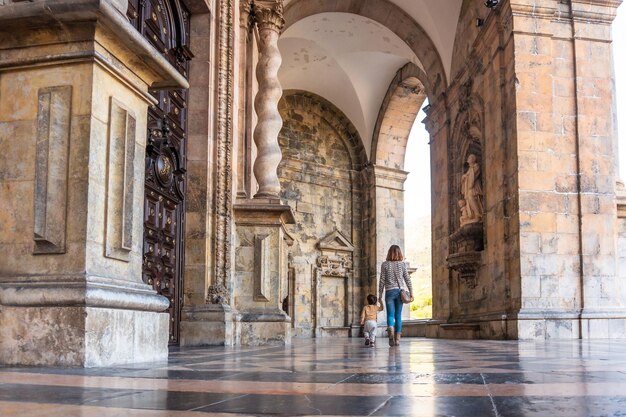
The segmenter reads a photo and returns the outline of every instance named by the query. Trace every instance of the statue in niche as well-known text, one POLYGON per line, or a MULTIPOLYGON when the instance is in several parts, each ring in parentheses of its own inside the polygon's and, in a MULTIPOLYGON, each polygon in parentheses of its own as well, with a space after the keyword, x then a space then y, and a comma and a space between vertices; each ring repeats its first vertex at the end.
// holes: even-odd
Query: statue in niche
POLYGON ((463 199, 459 201, 459 205, 461 212, 460 227, 468 224, 480 222, 484 213, 482 201, 482 189, 480 183, 480 176, 481 174, 480 165, 476 162, 476 155, 470 154, 467 159, 468 167, 467 171, 463 175, 461 181, 461 192, 463 195, 463 199))
POLYGON ((472 222, 469 216, 469 210, 467 206, 467 203, 465 199, 462 199, 458 201, 458 205, 461 213, 460 220, 460 226, 463 226, 472 222))

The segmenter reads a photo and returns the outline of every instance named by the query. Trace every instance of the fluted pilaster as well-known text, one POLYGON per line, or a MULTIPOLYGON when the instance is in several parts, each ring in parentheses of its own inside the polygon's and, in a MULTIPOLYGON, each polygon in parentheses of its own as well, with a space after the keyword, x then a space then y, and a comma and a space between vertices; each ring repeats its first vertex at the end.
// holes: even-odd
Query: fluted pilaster
POLYGON ((254 165, 253 171, 259 185, 258 191, 254 197, 259 198, 278 197, 280 186, 277 173, 277 169, 282 157, 281 151, 278 143, 278 136, 282 126, 282 119, 278 110, 278 103, 282 94, 282 90, 278 77, 278 72, 282 59, 277 44, 281 29, 284 25, 282 0, 255 0, 252 5, 252 9, 259 32, 259 59, 256 69, 256 73, 259 89, 254 101, 254 105, 258 120, 253 135, 257 150, 257 155, 254 165))

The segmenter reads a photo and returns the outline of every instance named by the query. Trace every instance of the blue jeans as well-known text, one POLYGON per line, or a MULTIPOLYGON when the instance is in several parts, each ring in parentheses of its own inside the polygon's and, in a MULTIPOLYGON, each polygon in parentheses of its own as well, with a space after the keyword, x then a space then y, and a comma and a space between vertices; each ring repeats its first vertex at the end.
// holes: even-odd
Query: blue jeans
POLYGON ((402 330, 402 312, 403 304, 401 300, 400 293, 400 289, 393 289, 385 291, 385 300, 387 315, 387 325, 390 327, 394 327, 396 333, 400 333, 402 330))

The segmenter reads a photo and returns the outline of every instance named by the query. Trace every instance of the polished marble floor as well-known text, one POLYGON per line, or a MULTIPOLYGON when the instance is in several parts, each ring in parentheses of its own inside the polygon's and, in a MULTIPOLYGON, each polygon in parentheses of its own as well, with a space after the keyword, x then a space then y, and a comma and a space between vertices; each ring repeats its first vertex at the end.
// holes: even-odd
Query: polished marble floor
POLYGON ((0 416, 127 417, 141 416, 172 417, 253 415, 304 415, 506 417, 593 417, 626 416, 626 340, 524 342, 510 341, 456 341, 413 338, 404 340, 402 346, 390 348, 381 339, 375 349, 366 348, 359 339, 338 339, 299 340, 286 347, 227 348, 221 347, 172 351, 169 362, 101 369, 0 368, 0 416))

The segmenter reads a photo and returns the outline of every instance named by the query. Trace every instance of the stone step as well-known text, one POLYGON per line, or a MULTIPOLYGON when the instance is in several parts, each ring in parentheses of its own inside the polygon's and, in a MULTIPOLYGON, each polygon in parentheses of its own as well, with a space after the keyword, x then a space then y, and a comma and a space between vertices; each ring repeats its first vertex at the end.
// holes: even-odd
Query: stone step
POLYGON ((456 339, 475 339, 479 338, 480 334, 480 323, 443 323, 439 325, 441 330, 441 337, 445 338, 456 339))

